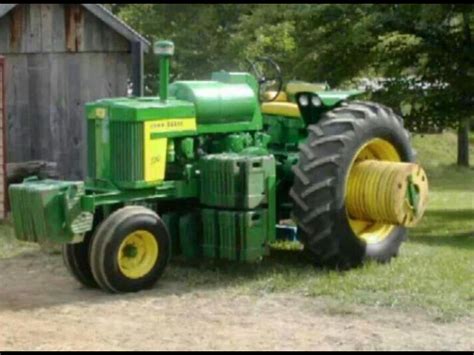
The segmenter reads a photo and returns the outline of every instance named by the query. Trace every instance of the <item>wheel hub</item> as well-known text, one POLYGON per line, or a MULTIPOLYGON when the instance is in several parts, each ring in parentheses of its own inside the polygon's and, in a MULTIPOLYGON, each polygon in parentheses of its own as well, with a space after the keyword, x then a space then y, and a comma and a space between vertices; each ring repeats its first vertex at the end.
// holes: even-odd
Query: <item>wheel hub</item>
POLYGON ((134 279, 139 278, 147 274, 153 267, 155 265, 158 258, 159 248, 154 236, 149 232, 144 230, 139 230, 131 233, 125 237, 121 244, 117 255, 119 268, 120 270, 126 277, 134 279))

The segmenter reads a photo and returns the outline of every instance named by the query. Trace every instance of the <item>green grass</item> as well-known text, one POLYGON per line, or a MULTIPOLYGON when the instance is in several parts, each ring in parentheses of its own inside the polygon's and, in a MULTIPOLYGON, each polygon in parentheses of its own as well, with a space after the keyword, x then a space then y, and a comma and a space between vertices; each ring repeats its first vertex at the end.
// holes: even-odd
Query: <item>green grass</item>
MULTIPOLYGON (((452 164, 456 159, 456 136, 452 132, 439 135, 415 136, 413 142, 419 160, 427 171, 430 185, 430 199, 427 212, 421 223, 410 233, 408 241, 402 245, 400 256, 388 264, 369 263, 360 268, 344 272, 317 270, 303 263, 297 250, 287 245, 276 255, 257 266, 226 265, 217 267, 213 270, 206 266, 195 272, 185 268, 174 269, 172 277, 187 280, 194 287, 212 287, 235 286, 245 291, 263 294, 267 292, 286 292, 327 299, 330 313, 349 313, 359 304, 412 311, 421 310, 441 321, 448 321, 464 316, 474 316, 474 169, 459 168, 452 164)), ((471 146, 471 159, 474 158, 474 150, 471 146)))
MULTIPOLYGON (((248 292, 261 295, 271 292, 286 292, 290 298, 293 293, 326 300, 329 313, 346 314, 353 312, 357 305, 393 308, 410 312, 420 310, 441 321, 448 321, 464 316, 474 316, 474 169, 459 168, 453 165, 456 159, 456 136, 452 132, 441 135, 414 136, 413 141, 419 160, 427 171, 430 187, 430 199, 427 212, 420 225, 411 231, 407 242, 402 245, 400 256, 388 264, 369 263, 359 268, 344 272, 317 270, 302 261, 300 252, 295 245, 281 244, 282 249, 274 251, 271 257, 256 265, 242 265, 207 262, 192 266, 175 260, 165 274, 164 279, 186 283, 190 289, 232 288, 238 292, 248 292)), ((0 225, 0 258, 15 255, 32 248, 31 244, 17 242, 13 237, 10 227, 0 225)), ((474 146, 471 146, 471 164, 474 165, 474 146)))

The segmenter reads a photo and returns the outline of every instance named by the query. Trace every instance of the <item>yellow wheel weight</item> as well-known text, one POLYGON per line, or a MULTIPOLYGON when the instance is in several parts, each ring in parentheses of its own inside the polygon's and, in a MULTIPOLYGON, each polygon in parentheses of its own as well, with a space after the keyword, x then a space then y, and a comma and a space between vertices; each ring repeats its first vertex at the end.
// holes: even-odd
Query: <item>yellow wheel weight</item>
POLYGON ((347 187, 346 204, 349 215, 353 218, 359 220, 377 222, 408 227, 414 226, 421 218, 426 207, 428 194, 428 183, 426 175, 422 168, 418 164, 375 160, 364 160, 353 165, 347 187))
POLYGON ((157 241, 151 233, 145 230, 138 230, 127 235, 120 245, 117 257, 119 268, 122 274, 131 279, 136 279, 144 276, 151 271, 151 270, 156 263, 159 253, 159 247, 157 241))
MULTIPOLYGON (((420 167, 415 171, 415 175, 407 175, 410 182, 406 182, 412 193, 408 197, 415 195, 415 200, 410 202, 408 198, 402 199, 396 189, 390 194, 389 186, 396 186, 396 179, 400 180, 400 174, 394 173, 400 167, 391 163, 402 163, 402 159, 392 142, 379 138, 373 138, 362 145, 356 153, 350 165, 346 179, 345 188, 346 213, 351 227, 356 236, 368 244, 377 243, 387 238, 397 225, 412 226, 421 218, 426 205, 428 188, 426 175, 420 167), (399 206, 407 211, 406 219, 402 224, 398 224, 398 219, 392 217, 403 212, 396 212, 392 209, 379 207, 382 206, 399 206), (384 169, 380 166, 377 174, 370 168, 357 168, 360 164, 368 161, 385 164, 384 169), (412 214, 413 219, 410 223, 410 214, 412 214), (399 195, 395 199, 392 194, 399 195), (393 223, 395 219, 397 223, 393 223)), ((405 186, 402 182, 402 191, 405 186)))

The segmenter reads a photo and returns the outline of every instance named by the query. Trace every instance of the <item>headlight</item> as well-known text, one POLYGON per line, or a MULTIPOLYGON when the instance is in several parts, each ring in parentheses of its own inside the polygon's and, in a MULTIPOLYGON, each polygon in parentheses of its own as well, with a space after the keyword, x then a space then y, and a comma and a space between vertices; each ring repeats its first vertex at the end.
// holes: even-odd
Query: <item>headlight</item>
POLYGON ((313 106, 318 107, 322 106, 322 102, 320 98, 318 96, 314 96, 311 98, 311 102, 313 106))
POLYGON ((309 99, 307 95, 301 95, 298 100, 300 105, 303 106, 307 106, 309 103, 309 99))

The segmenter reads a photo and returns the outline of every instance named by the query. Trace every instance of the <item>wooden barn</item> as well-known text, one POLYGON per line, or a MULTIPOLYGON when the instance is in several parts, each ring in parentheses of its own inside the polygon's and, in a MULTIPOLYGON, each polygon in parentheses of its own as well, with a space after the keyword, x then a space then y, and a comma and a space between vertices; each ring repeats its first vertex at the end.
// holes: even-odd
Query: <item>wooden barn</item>
POLYGON ((132 83, 134 94, 141 95, 143 88, 143 53, 149 49, 149 42, 103 6, 96 4, 0 4, 0 56, 4 56, 5 76, 2 80, 5 92, 0 92, 0 100, 5 95, 5 125, 0 126, 6 139, 6 159, 8 163, 39 161, 57 163, 58 178, 66 179, 83 179, 86 174, 86 150, 84 104, 97 98, 126 96, 128 85, 132 83))

